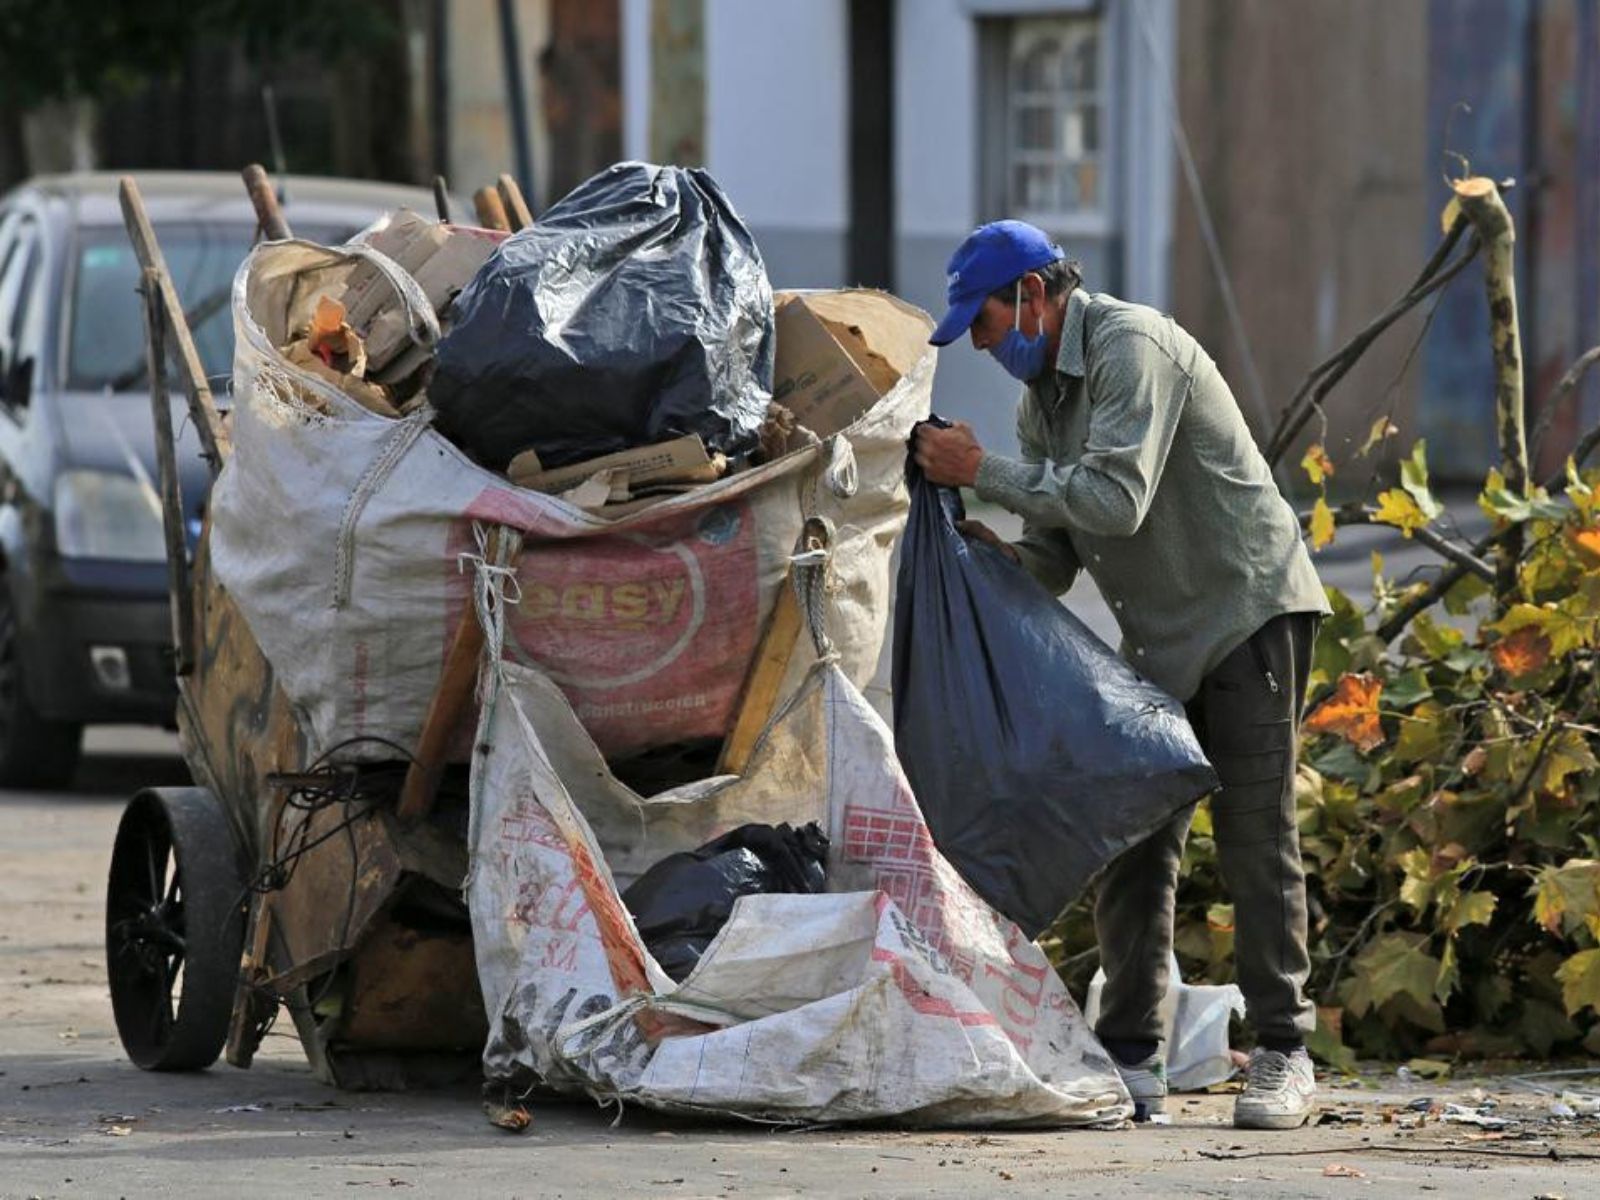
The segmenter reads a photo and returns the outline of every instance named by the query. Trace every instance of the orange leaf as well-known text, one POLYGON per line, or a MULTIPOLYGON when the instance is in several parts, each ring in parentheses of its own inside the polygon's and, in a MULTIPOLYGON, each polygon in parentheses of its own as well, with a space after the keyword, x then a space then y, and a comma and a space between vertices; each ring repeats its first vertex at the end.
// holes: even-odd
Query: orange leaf
POLYGON ((1381 681, 1370 674, 1353 674, 1345 673, 1339 680, 1333 695, 1318 705, 1305 720, 1305 728, 1313 732, 1338 734, 1363 751, 1371 750, 1384 740, 1378 713, 1378 702, 1382 687, 1381 681))
POLYGON ((1321 443, 1311 445, 1307 450, 1301 464, 1313 484, 1320 486, 1327 477, 1331 477, 1335 472, 1335 465, 1321 443))
POLYGON ((1550 638, 1536 625, 1528 624, 1492 645, 1490 652, 1493 662, 1510 676, 1519 677, 1528 676, 1544 668, 1550 660, 1552 648, 1550 638))
POLYGON ((1575 547, 1591 566, 1600 563, 1600 526, 1571 530, 1569 537, 1575 547))

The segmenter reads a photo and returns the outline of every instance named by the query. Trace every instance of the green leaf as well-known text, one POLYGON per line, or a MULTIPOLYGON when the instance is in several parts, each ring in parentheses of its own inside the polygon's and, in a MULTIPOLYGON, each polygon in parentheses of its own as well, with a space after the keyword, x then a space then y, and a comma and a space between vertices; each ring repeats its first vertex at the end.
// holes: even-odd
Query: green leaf
POLYGON ((1419 439, 1415 444, 1410 455, 1400 463, 1401 486, 1412 499, 1421 513, 1430 521, 1440 516, 1444 511, 1443 507, 1433 496, 1429 487, 1425 440, 1419 439))
POLYGON ((1426 951, 1427 938, 1421 934, 1393 932, 1374 939, 1355 959, 1347 989, 1346 1006, 1357 1017, 1399 998, 1406 997, 1425 1008, 1434 1005, 1434 990, 1442 963, 1426 951))
POLYGON ((1600 949, 1590 949, 1573 954, 1556 972, 1556 977, 1562 984, 1562 993, 1567 1013, 1574 1017, 1585 1008, 1592 1008, 1600 1014, 1600 949))
POLYGON ((1551 933, 1571 933, 1585 925, 1588 917, 1600 915, 1600 860, 1574 859, 1560 865, 1547 866, 1541 870, 1533 887, 1535 919, 1551 933))
POLYGON ((1452 934, 1469 925, 1479 924, 1487 925, 1492 919, 1497 907, 1497 897, 1489 891, 1474 891, 1460 894, 1443 918, 1443 926, 1452 934))
POLYGON ((1384 707, 1393 710, 1409 709, 1422 701, 1430 699, 1434 693, 1427 676, 1421 668, 1415 668, 1392 679, 1385 684, 1383 693, 1384 707))
POLYGON ((1504 478, 1497 469, 1491 469, 1478 502, 1480 509, 1493 519, 1516 523, 1537 519, 1563 521, 1571 510, 1558 501, 1551 499, 1544 488, 1531 487, 1525 495, 1519 495, 1508 487, 1504 478))
POLYGON ((1353 1075, 1356 1071, 1356 1056, 1353 1050, 1342 1042, 1342 1033, 1338 1019, 1339 1009, 1318 1006, 1316 1028, 1306 1039, 1306 1048, 1316 1060, 1346 1075, 1353 1075))
POLYGON ((1409 637, 1414 640, 1421 653, 1432 659, 1443 659, 1465 643, 1465 635, 1453 627, 1439 624, 1429 613, 1421 613, 1408 626, 1409 637))
POLYGON ((1473 602, 1491 594, 1491 587, 1488 581, 1484 580, 1479 575, 1468 573, 1445 593, 1443 600, 1446 611, 1452 615, 1459 616, 1465 615, 1473 602))
POLYGON ((1399 731, 1392 754, 1394 760, 1404 766, 1438 759, 1453 743, 1457 732, 1441 705, 1428 700, 1417 707, 1411 715, 1399 719, 1399 731))
POLYGON ((1358 452, 1358 457, 1364 457, 1377 445, 1388 438, 1399 432, 1398 426, 1393 423, 1389 416, 1385 415, 1377 418, 1370 428, 1368 434, 1358 452))

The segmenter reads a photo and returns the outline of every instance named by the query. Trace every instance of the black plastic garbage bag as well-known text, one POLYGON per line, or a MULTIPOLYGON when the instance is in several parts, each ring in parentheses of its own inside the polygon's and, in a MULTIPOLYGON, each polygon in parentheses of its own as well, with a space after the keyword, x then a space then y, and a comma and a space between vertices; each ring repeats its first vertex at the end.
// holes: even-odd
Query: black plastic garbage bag
POLYGON ((815 822, 796 830, 787 825, 746 824, 693 851, 673 854, 653 865, 621 894, 649 951, 670 977, 681 982, 691 971, 732 912, 734 902, 741 896, 759 893, 822 893, 825 889, 828 839, 815 822))
POLYGON ((451 329, 438 346, 436 372, 427 390, 442 430, 486 465, 501 468, 518 452, 532 447, 547 468, 688 434, 698 434, 709 449, 733 456, 753 449, 771 397, 774 347, 772 294, 757 246, 718 186, 706 171, 629 162, 595 175, 502 244, 455 301, 451 329))
POLYGON ((965 514, 957 491, 928 483, 914 463, 908 463, 911 504, 897 579, 893 657, 893 702, 896 750, 938 848, 986 902, 1035 937, 1085 889, 1100 868, 1216 787, 1216 779, 1178 702, 1141 677, 1029 575, 996 548, 964 538, 955 527, 965 514))

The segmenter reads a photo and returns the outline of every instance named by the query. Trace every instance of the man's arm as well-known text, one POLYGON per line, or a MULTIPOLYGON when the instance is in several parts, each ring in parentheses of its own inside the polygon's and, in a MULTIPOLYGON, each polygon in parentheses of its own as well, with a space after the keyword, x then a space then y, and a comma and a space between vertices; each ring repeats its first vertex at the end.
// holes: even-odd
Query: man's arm
POLYGON ((1132 536, 1142 524, 1162 474, 1191 384, 1190 377, 1157 342, 1136 329, 1111 327, 1098 332, 1087 383, 1092 405, 1086 449, 1077 463, 1062 467, 1047 459, 1018 461, 985 452, 976 470, 977 495, 1020 514, 1029 525, 1047 529, 1069 527, 1108 537, 1132 536))
MULTIPOLYGON (((1069 590, 1081 568, 1081 562, 1072 544, 1067 530, 1059 526, 1047 527, 1028 521, 1025 517, 1022 537, 1012 545, 1022 566, 1041 584, 1058 596, 1069 590)), ((1047 460, 1045 443, 1030 419, 1030 405, 1025 403, 1018 412, 1017 435, 1024 463, 1043 465, 1047 460)))

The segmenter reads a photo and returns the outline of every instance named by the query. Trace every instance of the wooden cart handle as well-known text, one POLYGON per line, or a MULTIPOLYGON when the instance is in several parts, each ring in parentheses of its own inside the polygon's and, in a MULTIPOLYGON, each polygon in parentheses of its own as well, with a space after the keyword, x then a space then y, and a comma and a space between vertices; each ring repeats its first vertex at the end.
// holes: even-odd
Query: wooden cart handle
POLYGON ((259 164, 250 164, 243 169, 241 174, 264 235, 269 240, 282 240, 292 238, 292 231, 280 207, 270 179, 264 167, 259 164))

